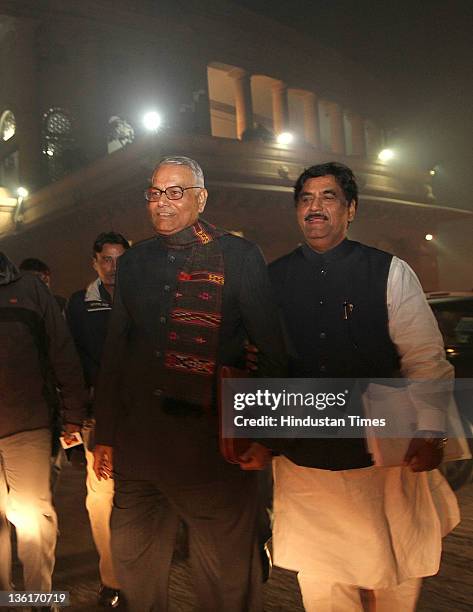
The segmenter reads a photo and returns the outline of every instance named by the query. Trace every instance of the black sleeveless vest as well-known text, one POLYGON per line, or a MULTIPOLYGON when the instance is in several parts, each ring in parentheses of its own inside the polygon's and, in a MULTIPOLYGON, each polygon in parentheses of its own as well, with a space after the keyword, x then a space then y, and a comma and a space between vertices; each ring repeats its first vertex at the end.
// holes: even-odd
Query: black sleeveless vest
MULTIPOLYGON (((289 344, 291 376, 311 378, 386 378, 398 375, 398 354, 389 336, 386 295, 387 282, 392 255, 353 241, 345 240, 329 252, 319 254, 305 245, 271 264, 269 270, 276 297, 281 308, 289 344)), ((280 450, 298 465, 336 470, 364 467, 372 464, 363 439, 297 439, 280 450)))

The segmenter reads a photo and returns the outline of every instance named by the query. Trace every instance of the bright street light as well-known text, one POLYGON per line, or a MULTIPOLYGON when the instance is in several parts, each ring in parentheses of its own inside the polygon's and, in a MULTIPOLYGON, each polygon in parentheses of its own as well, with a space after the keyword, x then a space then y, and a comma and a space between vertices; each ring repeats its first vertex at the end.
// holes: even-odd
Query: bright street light
POLYGON ((288 132, 283 132, 279 134, 278 134, 276 138, 276 140, 278 144, 287 145, 293 143, 294 139, 294 135, 292 133, 288 132))
POLYGON ((430 241, 432 241, 434 237, 432 234, 429 233, 425 235, 425 240, 430 241))
POLYGON ((17 190, 17 194, 19 198, 27 198, 29 194, 29 192, 26 188, 22 187, 19 187, 17 190))
POLYGON ((156 131, 160 126, 162 122, 161 116, 155 111, 151 111, 146 113, 143 117, 143 123, 146 129, 150 131, 156 131))
POLYGON ((395 156, 395 152, 391 149, 386 148, 386 149, 381 150, 378 155, 378 160, 385 162, 392 160, 395 156))

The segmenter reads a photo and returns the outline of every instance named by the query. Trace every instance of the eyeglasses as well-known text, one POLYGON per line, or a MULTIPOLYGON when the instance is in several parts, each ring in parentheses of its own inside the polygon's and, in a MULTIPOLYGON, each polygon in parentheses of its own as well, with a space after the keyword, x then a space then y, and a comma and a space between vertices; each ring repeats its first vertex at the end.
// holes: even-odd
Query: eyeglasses
POLYGON ((144 194, 146 201, 158 201, 163 193, 166 195, 167 199, 172 200, 178 200, 182 198, 186 190, 191 189, 204 189, 200 186, 192 186, 183 188, 179 186, 171 186, 163 190, 155 187, 151 187, 145 190, 144 194))

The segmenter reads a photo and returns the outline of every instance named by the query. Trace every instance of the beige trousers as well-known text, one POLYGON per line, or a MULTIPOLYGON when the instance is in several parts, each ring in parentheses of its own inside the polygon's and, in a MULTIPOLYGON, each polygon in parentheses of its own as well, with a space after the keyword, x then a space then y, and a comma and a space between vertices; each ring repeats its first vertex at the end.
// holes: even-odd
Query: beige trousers
POLYGON ((110 518, 113 505, 114 487, 114 481, 111 479, 98 481, 93 469, 94 457, 87 447, 92 430, 85 427, 82 431, 84 442, 87 465, 87 473, 86 486, 87 490, 86 503, 93 539, 99 555, 99 571, 102 584, 112 588, 119 589, 119 584, 114 571, 111 551, 110 518))
POLYGON ((421 588, 422 580, 418 578, 408 580, 394 587, 369 591, 362 590, 355 586, 350 585, 322 583, 315 575, 305 572, 298 572, 298 576, 305 612, 415 612, 416 604, 421 588))
POLYGON ((18 556, 23 566, 25 590, 40 591, 51 591, 57 533, 57 520, 51 499, 50 476, 51 434, 48 428, 22 432, 0 439, 0 590, 11 590, 11 555, 10 522, 16 528, 18 556))

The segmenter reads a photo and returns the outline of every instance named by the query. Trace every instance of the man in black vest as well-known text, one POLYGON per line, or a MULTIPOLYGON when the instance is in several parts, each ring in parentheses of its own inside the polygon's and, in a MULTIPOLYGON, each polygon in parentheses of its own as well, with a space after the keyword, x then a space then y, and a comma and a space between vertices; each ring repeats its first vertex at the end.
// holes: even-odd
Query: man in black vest
POLYGON ((97 387, 95 470, 100 479, 114 474, 115 495, 111 521, 113 561, 130 612, 166 611, 169 568, 180 517, 186 522, 189 532, 189 556, 200 608, 208 612, 258 612, 261 608, 261 576, 256 523, 258 507, 256 474, 225 462, 218 449, 218 420, 215 410, 216 373, 219 365, 242 366, 244 362, 244 341, 247 336, 260 350, 260 373, 264 376, 282 376, 285 366, 284 349, 266 268, 258 246, 200 220, 207 198, 202 170, 195 161, 185 157, 165 158, 155 170, 145 195, 149 213, 157 236, 134 246, 120 258, 114 304, 97 387))
MULTIPOLYGON (((363 439, 299 439, 282 448, 282 455, 275 458, 274 543, 275 564, 297 571, 306 611, 362 610, 361 589, 371 592, 379 612, 414 610, 420 587, 420 577, 438 572, 442 536, 459 521, 455 497, 438 471, 430 472, 440 464, 445 426, 444 405, 416 405, 418 431, 406 451, 403 467, 375 467, 363 439)), ((354 220, 358 202, 357 184, 350 168, 336 162, 313 166, 302 173, 295 185, 296 216, 306 243, 270 265, 270 275, 283 316, 291 348, 291 376, 317 378, 389 378, 400 375, 414 379, 451 379, 454 370, 445 359, 442 338, 415 274, 405 262, 390 254, 346 239, 348 226, 354 220)))

